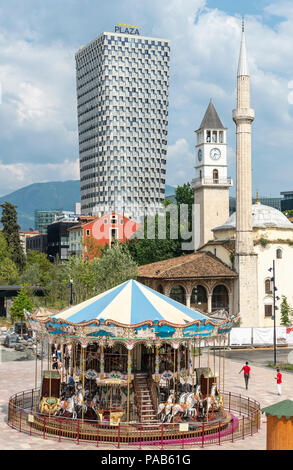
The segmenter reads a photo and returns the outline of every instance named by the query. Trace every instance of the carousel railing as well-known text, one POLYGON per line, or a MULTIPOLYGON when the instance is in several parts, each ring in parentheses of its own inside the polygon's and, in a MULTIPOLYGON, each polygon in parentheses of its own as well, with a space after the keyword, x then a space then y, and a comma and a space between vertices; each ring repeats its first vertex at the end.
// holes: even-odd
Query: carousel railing
POLYGON ((250 398, 228 392, 224 393, 224 403, 227 414, 227 419, 215 424, 208 422, 195 422, 186 429, 179 423, 162 424, 120 423, 114 426, 109 423, 44 415, 38 412, 39 394, 39 389, 32 389, 14 395, 9 399, 8 414, 8 423, 12 428, 30 435, 42 436, 44 439, 53 438, 60 442, 64 440, 74 440, 77 444, 81 441, 95 443, 95 446, 113 444, 118 446, 143 446, 147 445, 162 448, 170 445, 183 447, 190 444, 202 447, 209 445, 220 445, 225 442, 231 442, 251 436, 260 429, 260 404, 250 398))

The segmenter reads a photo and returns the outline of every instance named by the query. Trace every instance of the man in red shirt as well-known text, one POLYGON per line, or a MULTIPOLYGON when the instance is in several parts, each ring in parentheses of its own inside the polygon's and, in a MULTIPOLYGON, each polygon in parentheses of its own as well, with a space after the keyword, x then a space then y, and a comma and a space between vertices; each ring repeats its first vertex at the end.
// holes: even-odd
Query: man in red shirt
POLYGON ((247 361, 245 364, 239 372, 239 374, 243 371, 244 373, 244 377, 245 381, 246 391, 248 388, 248 380, 249 382, 251 368, 249 366, 247 361))
POLYGON ((277 385, 278 395, 281 395, 282 391, 282 385, 281 387, 282 381, 282 374, 280 373, 280 369, 277 369, 277 377, 274 378, 277 380, 277 385))

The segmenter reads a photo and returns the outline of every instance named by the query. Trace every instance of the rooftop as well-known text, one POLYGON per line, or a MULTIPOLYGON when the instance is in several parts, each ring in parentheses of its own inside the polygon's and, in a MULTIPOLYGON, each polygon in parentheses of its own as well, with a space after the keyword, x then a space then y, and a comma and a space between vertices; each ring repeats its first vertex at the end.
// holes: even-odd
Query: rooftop
POLYGON ((284 400, 282 401, 267 407, 261 409, 262 413, 265 413, 266 415, 279 417, 277 418, 281 419, 283 417, 287 418, 285 419, 290 419, 293 415, 293 401, 291 400, 284 400))
MULTIPOLYGON (((273 227, 271 228, 292 229, 293 231, 293 225, 283 213, 277 209, 273 207, 261 204, 262 203, 258 202, 252 205, 252 222, 253 228, 266 228, 273 227)), ((213 231, 229 229, 236 229, 236 212, 234 212, 227 220, 222 226, 217 227, 213 229, 213 231)))
POLYGON ((192 254, 156 262, 141 266, 138 269, 138 278, 172 279, 186 278, 190 279, 195 278, 210 278, 221 277, 225 278, 229 277, 232 278, 237 277, 236 273, 219 259, 210 253, 206 252, 197 252, 192 254))
POLYGON ((210 101, 203 119, 200 125, 199 129, 225 129, 223 125, 211 100, 210 101))

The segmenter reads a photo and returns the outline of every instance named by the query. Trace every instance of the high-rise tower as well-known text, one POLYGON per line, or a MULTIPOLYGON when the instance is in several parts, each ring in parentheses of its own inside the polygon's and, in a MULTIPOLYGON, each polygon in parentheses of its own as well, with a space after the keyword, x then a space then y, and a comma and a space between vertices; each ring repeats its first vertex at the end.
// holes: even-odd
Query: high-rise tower
POLYGON ((211 99, 199 128, 196 132, 197 137, 196 154, 196 177, 192 182, 192 186, 194 190, 194 239, 197 244, 196 249, 213 239, 212 229, 216 226, 222 225, 229 216, 229 189, 232 185, 232 179, 227 177, 227 129, 223 126, 211 99))
POLYGON ((254 316, 258 310, 257 281, 257 256, 254 252, 252 225, 252 185, 251 162, 251 125, 254 118, 254 110, 250 108, 250 79, 248 67, 244 28, 244 23, 242 23, 242 35, 237 76, 237 107, 233 112, 233 119, 236 125, 236 236, 235 259, 235 266, 238 273, 238 307, 241 317, 241 326, 250 326, 255 323, 254 316))
POLYGON ((168 40, 139 36, 136 29, 136 34, 115 33, 105 32, 88 44, 77 51, 76 59, 79 144, 81 192, 81 207, 82 213, 93 215, 110 211, 124 211, 134 218, 160 210, 165 193, 168 111, 168 93, 170 44, 168 40))

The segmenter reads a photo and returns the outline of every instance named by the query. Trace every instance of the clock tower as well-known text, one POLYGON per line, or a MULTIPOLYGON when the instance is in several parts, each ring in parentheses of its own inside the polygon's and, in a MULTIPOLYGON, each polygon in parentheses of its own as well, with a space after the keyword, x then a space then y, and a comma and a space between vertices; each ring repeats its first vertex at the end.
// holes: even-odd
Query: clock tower
POLYGON ((199 128, 196 132, 197 139, 196 150, 196 176, 192 183, 194 191, 194 231, 195 249, 196 249, 213 239, 212 229, 223 224, 229 216, 229 189, 233 184, 231 178, 227 178, 227 129, 223 126, 211 99, 203 119, 199 128))

